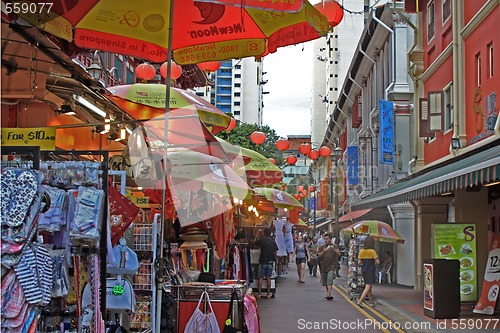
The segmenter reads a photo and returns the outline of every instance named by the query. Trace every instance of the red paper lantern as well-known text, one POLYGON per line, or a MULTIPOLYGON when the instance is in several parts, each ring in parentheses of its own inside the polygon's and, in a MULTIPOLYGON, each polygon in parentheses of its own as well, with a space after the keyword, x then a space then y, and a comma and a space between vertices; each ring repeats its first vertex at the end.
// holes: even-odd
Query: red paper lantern
POLYGON ((250 136, 251 141, 257 145, 259 145, 265 142, 266 138, 266 135, 262 132, 258 131, 254 131, 250 136))
POLYGON ((313 186, 309 186, 309 192, 314 192, 315 191, 315 187, 313 186))
POLYGON ((302 192, 300 194, 301 199, 302 198, 306 196, 307 195, 302 192))
POLYGON ((311 150, 312 149, 310 144, 306 143, 302 143, 304 144, 300 145, 299 149, 300 153, 305 155, 308 154, 311 150))
POLYGON ((307 190, 303 190, 302 192, 304 195, 304 196, 308 195, 308 191, 307 190))
POLYGON ((154 66, 148 63, 142 63, 136 67, 135 71, 138 78, 144 80, 149 80, 153 79, 156 74, 156 70, 154 66))
MULTIPOLYGON (((173 80, 175 80, 179 78, 182 74, 182 67, 174 62, 172 60, 171 65, 171 73, 170 78, 173 80)), ((168 64, 168 62, 164 62, 161 66, 160 69, 160 73, 163 78, 166 78, 167 74, 168 64)))
POLYGON ((304 187, 301 185, 299 186, 298 187, 298 192, 303 192, 304 191, 304 187))
POLYGON ((332 28, 336 26, 342 21, 344 14, 343 9, 339 3, 333 0, 325 0, 321 2, 314 5, 317 10, 326 17, 328 22, 328 26, 332 28))
POLYGON ((278 150, 283 151, 287 150, 290 146, 290 142, 287 140, 283 139, 279 139, 276 143, 276 146, 278 150))
POLYGON ((220 67, 220 65, 221 65, 219 61, 215 61, 211 62, 207 62, 199 63, 196 65, 202 70, 209 72, 213 72, 217 71, 220 67))
POLYGON ((296 193, 296 194, 293 195, 295 199, 296 198, 298 201, 300 199, 300 195, 296 193))
POLYGON ((276 160, 273 158, 268 158, 268 159, 271 163, 276 164, 276 160))
POLYGON ((308 153, 308 157, 312 160, 316 160, 319 156, 319 152, 316 150, 312 150, 308 153))
POLYGON ((297 157, 292 155, 286 157, 286 162, 290 165, 295 165, 295 164, 297 161, 297 157))
POLYGON ((227 133, 228 132, 235 128, 236 124, 237 124, 235 118, 231 118, 230 122, 227 128, 226 129, 227 133))
POLYGON ((331 149, 330 148, 326 146, 322 146, 319 150, 319 155, 323 157, 327 157, 330 156, 331 152, 331 149))

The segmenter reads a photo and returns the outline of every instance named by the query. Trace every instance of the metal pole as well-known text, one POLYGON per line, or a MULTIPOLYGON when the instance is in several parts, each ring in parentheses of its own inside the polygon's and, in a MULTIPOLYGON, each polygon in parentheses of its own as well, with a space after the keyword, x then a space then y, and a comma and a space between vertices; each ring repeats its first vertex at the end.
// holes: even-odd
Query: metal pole
POLYGON ((335 223, 334 234, 336 238, 336 242, 338 242, 339 234, 339 220, 338 222, 339 216, 339 201, 338 184, 337 169, 338 165, 338 161, 339 160, 335 159, 335 223))

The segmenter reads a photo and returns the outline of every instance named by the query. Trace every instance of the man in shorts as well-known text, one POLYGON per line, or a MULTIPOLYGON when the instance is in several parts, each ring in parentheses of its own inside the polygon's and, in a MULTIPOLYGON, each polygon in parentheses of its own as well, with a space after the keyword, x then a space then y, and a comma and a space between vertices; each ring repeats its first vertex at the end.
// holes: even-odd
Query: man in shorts
POLYGON ((331 243, 332 236, 331 233, 326 233, 323 237, 325 242, 326 243, 318 247, 318 258, 320 265, 320 271, 322 279, 322 284, 326 287, 327 295, 324 297, 328 300, 333 300, 332 291, 333 282, 336 276, 335 272, 338 261, 340 255, 340 251, 337 245, 331 243))
POLYGON ((267 228, 264 231, 264 237, 258 239, 254 244, 261 249, 261 252, 259 260, 259 272, 258 289, 258 293, 257 298, 261 298, 261 294, 262 284, 263 278, 266 278, 267 286, 267 298, 271 298, 271 277, 273 270, 273 264, 276 259, 276 252, 279 251, 275 241, 270 237, 271 233, 271 229, 267 228))

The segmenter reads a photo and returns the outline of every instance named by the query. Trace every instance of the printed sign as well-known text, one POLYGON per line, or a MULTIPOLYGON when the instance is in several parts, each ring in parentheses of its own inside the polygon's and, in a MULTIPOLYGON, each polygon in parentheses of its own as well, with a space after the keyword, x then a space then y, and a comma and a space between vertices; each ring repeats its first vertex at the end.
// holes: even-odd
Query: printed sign
POLYGON ((424 264, 424 308, 431 311, 434 311, 433 287, 433 265, 431 264, 424 264))
POLYGON ((460 263, 460 287, 461 301, 477 301, 477 282, 476 237, 476 228, 475 224, 455 224, 449 223, 447 224, 433 224, 434 234, 434 258, 443 259, 458 259, 460 263))
POLYGON ((493 315, 500 290, 500 236, 493 237, 491 244, 486 267, 481 297, 474 309, 473 312, 482 314, 493 315))
POLYGON ((348 184, 351 186, 352 185, 358 185, 359 180, 358 179, 358 169, 359 159, 358 146, 349 146, 347 149, 347 162, 348 166, 347 173, 348 184))
POLYGON ((140 208, 150 208, 149 201, 149 197, 143 196, 142 192, 136 192, 126 191, 125 197, 126 197, 135 205, 140 208))
POLYGON ((55 150, 56 130, 55 128, 47 128, 43 127, 41 128, 2 128, 1 133, 1 145, 6 146, 39 146, 41 150, 55 150))
POLYGON ((385 100, 380 100, 379 123, 380 121, 380 164, 394 164, 394 112, 393 103, 385 100))

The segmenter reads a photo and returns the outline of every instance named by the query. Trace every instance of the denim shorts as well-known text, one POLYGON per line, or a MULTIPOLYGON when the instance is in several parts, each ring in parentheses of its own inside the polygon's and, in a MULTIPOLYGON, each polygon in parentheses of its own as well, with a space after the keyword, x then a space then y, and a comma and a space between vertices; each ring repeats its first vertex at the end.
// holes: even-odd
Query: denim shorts
POLYGON ((273 264, 271 263, 269 264, 259 264, 259 278, 265 278, 269 277, 270 278, 273 272, 273 264))
POLYGON ((307 258, 305 257, 303 258, 296 258, 296 263, 297 265, 304 264, 307 262, 307 258))

